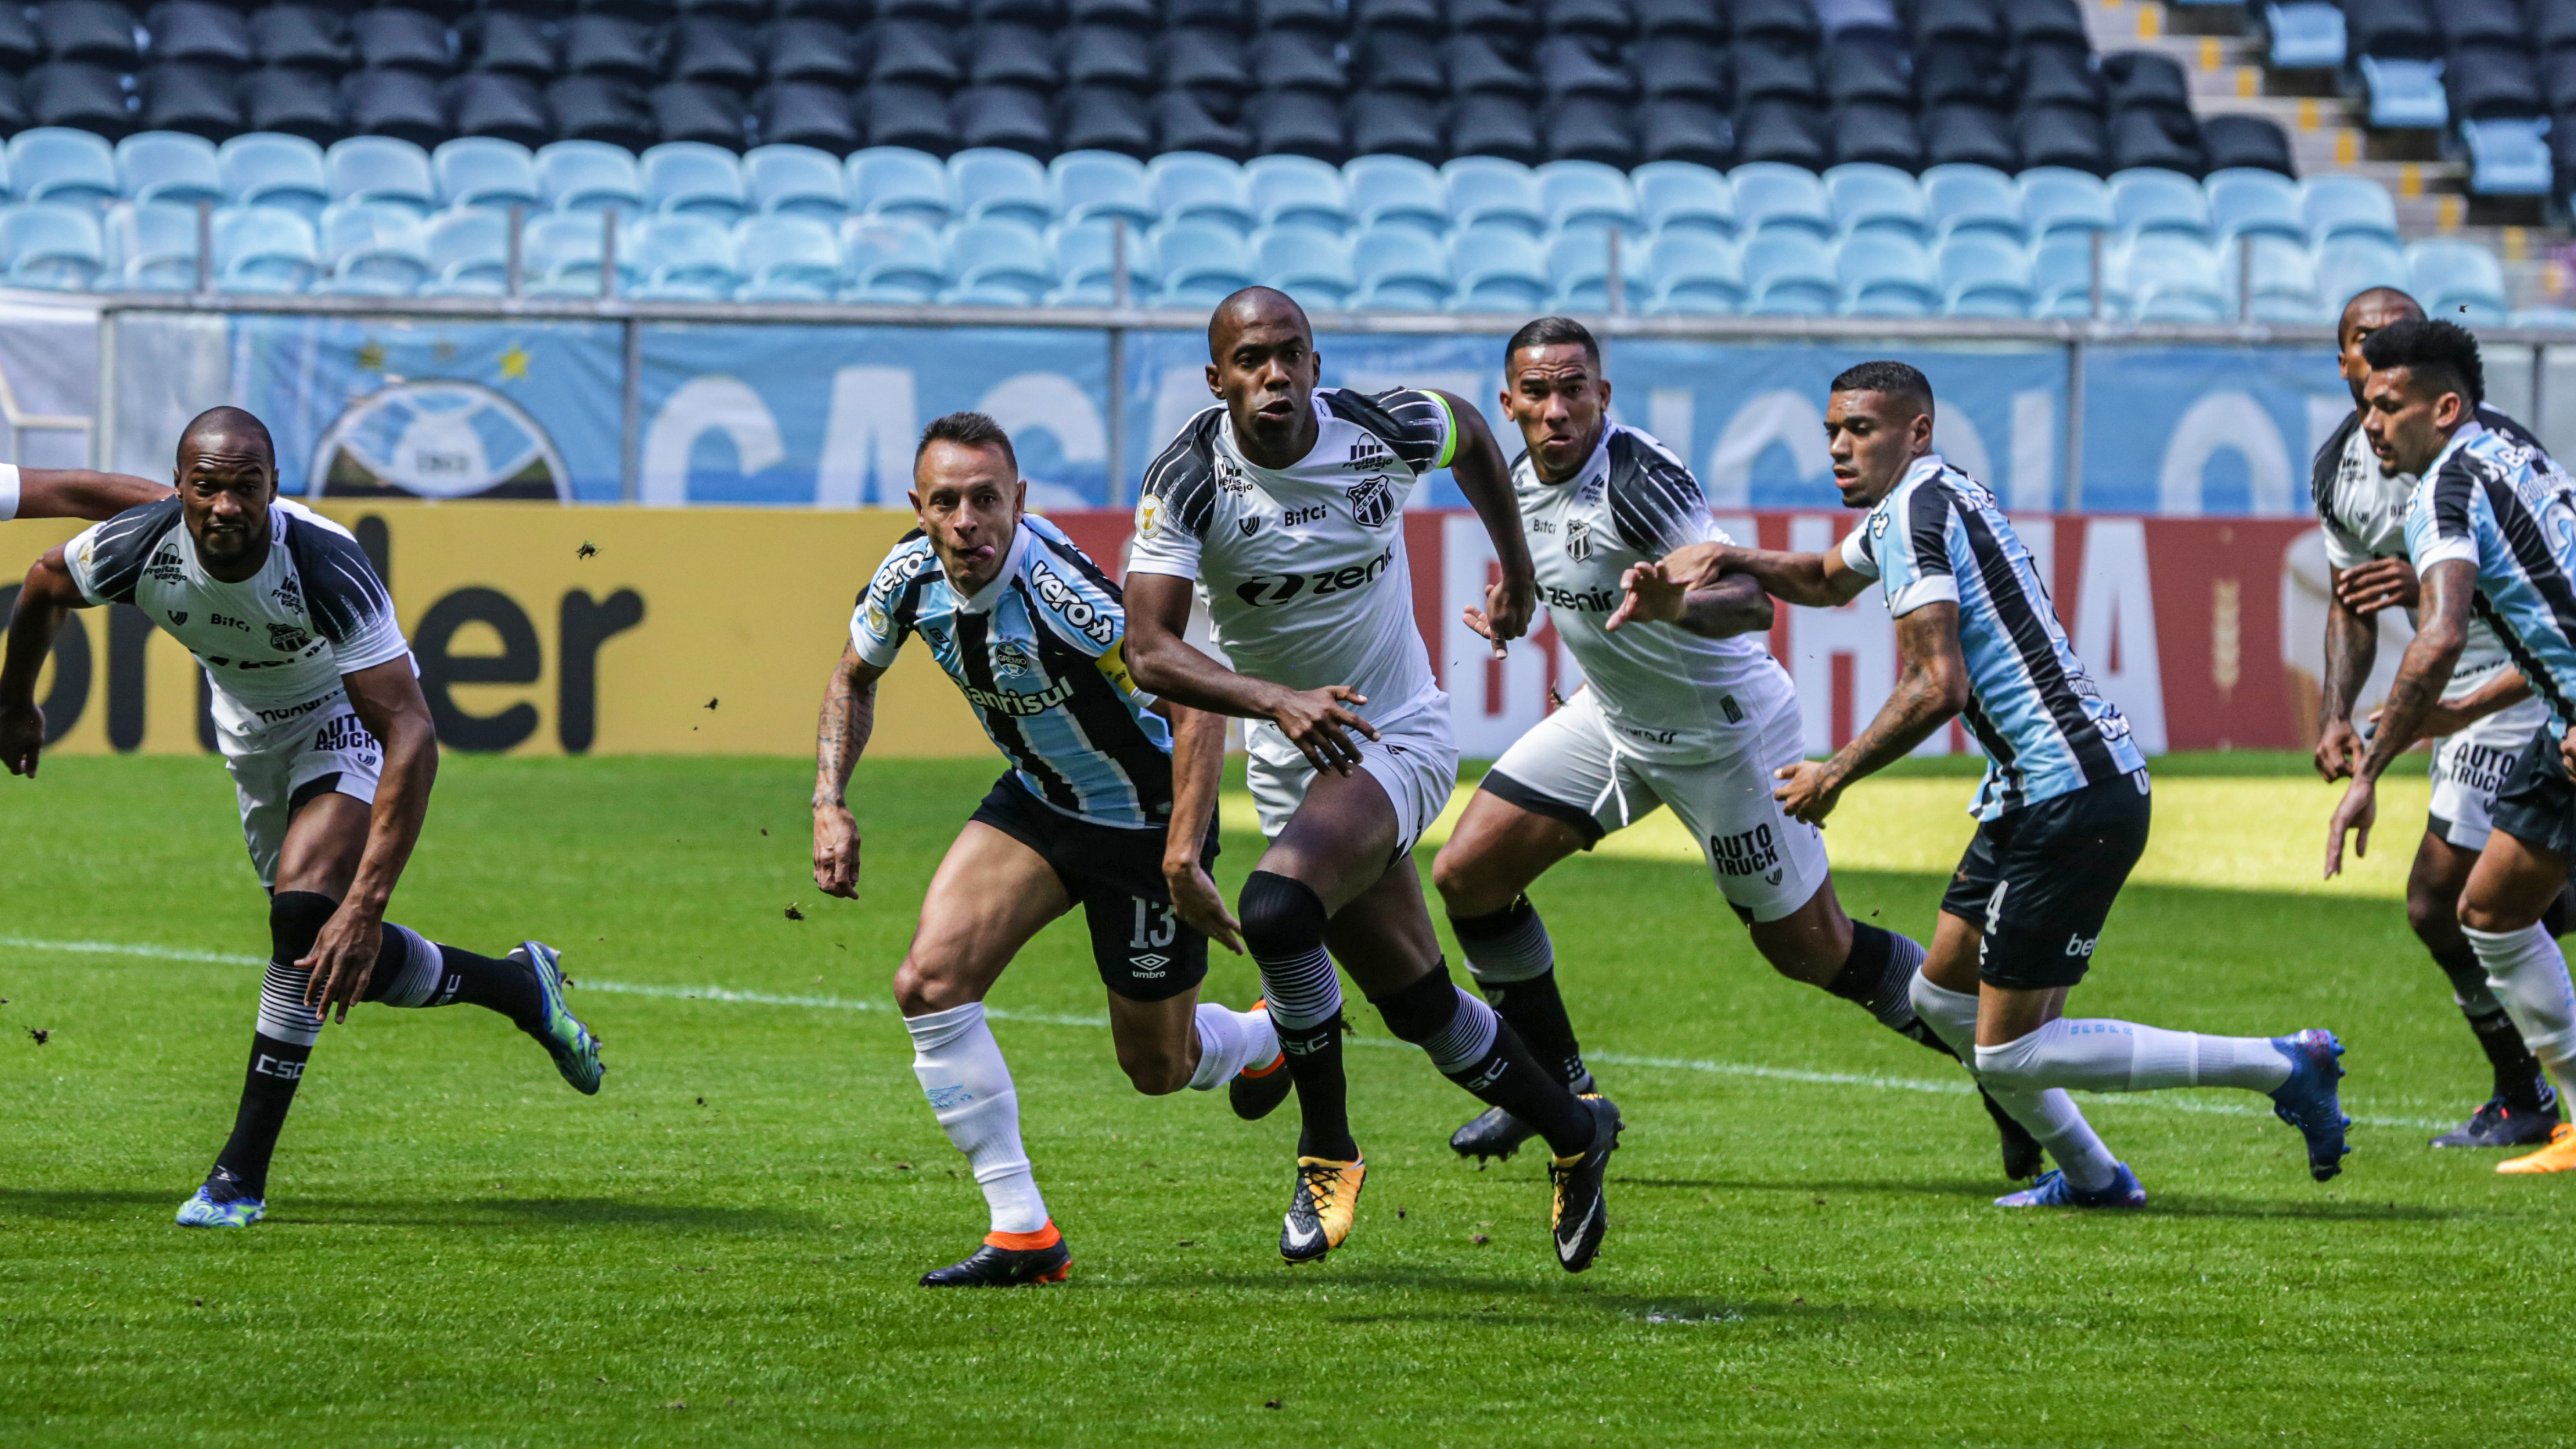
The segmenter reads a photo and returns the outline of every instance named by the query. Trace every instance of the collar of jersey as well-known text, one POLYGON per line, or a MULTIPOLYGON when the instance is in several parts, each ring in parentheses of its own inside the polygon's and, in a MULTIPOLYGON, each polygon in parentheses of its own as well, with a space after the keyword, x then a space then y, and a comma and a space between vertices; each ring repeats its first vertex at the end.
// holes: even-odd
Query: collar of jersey
POLYGON ((2461 424, 2452 437, 2421 476, 2430 478, 2438 474, 2442 466, 2454 452, 2464 448, 2487 432, 2482 423, 2477 421, 2473 412, 2470 419, 2461 424))
POLYGON ((1935 476, 1948 466, 1940 454, 1936 451, 1915 460, 1901 477, 1896 489, 1891 489, 1890 498, 1907 486, 1935 476))
POLYGON ((1001 567, 992 581, 972 595, 961 598, 958 607, 961 613, 978 614, 989 612, 1021 568, 1031 533, 1024 520, 1015 525, 1012 542, 1001 567))

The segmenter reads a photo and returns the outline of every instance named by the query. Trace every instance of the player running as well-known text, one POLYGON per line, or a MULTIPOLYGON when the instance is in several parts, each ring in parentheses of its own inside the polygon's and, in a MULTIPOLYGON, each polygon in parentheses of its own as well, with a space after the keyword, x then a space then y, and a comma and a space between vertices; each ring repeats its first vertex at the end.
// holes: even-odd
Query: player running
POLYGON ((972 1256, 924 1275, 922 1286, 1005 1286, 1065 1279, 1071 1254, 1047 1210, 1022 1143, 1014 1083, 987 1021, 983 1000, 1018 951, 1048 923, 1081 904, 1108 997, 1116 1057, 1140 1093, 1211 1089, 1247 1067, 1278 1066, 1278 1043, 1265 1013, 1197 1003, 1211 934, 1239 951, 1235 925, 1205 869, 1219 848, 1213 815, 1224 755, 1224 720, 1139 693, 1124 662, 1125 620, 1118 587, 1050 522, 1025 514, 1025 489, 1007 433, 983 414, 955 413, 932 422, 917 445, 912 501, 920 526, 895 545, 860 598, 821 709, 814 815, 814 879, 828 895, 855 897, 860 838, 845 795, 872 730, 876 684, 915 634, 960 688, 1010 765, 965 825, 935 873, 893 988, 916 1050, 914 1069, 941 1127, 967 1159, 989 1206, 991 1230, 972 1256))
MULTIPOLYGON (((1208 385, 1223 403, 1192 418, 1145 476, 1129 567, 1130 659, 1141 687, 1197 707, 1248 718, 1249 782, 1269 846, 1240 895, 1243 935, 1258 965, 1304 1117, 1280 1252, 1290 1263, 1317 1260, 1347 1239, 1367 1169, 1347 1119, 1337 958, 1399 1038, 1423 1046, 1438 1069, 1477 1097, 1531 1124, 1551 1145, 1555 1250, 1568 1272, 1588 1268, 1604 1234, 1602 1178, 1620 1131, 1617 1110, 1599 1095, 1577 1097, 1486 1004, 1451 983, 1410 852, 1454 790, 1457 757, 1446 706, 1415 623, 1401 513, 1422 476, 1448 466, 1494 538, 1505 580, 1488 591, 1489 634, 1497 648, 1526 631, 1533 581, 1505 463, 1481 416, 1449 394, 1401 389, 1373 396, 1316 386, 1320 367, 1306 315, 1286 294, 1256 286, 1231 295, 1210 318, 1208 385), (1204 585, 1229 667, 1182 642, 1195 580, 1204 585)), ((1285 1097, 1286 1080, 1244 1081, 1233 1092, 1238 1113, 1259 1118, 1285 1097)))
POLYGON ((2057 1089, 2120 1091, 2227 1085, 2265 1093, 2306 1140, 2311 1174, 2321 1182, 2340 1172, 2348 1123, 2338 1104, 2341 1044, 2323 1029, 2266 1039, 2225 1037, 2062 1016, 2066 993, 2085 977, 2107 912, 2147 842, 2150 776, 2123 715, 2101 695, 2070 648, 2033 562, 1989 491, 1933 453, 1934 403, 1928 379, 1903 362, 1868 362, 1834 379, 1825 422, 1836 480, 1846 505, 1871 511, 1834 551, 1804 555, 1699 544, 1666 562, 1673 575, 1711 583, 1724 572, 1750 573, 1775 597, 1816 608, 1843 604, 1878 582, 1896 626, 1901 671, 1895 689, 1866 730, 1828 760, 1798 762, 1777 771, 1779 803, 1790 817, 1821 825, 1849 784, 1901 758, 1952 716, 1961 717, 1989 760, 1972 811, 1981 822, 1944 898, 1929 955, 1912 985, 1915 1010, 1974 1067, 1984 1087, 2049 1146, 2060 1166, 2029 1189, 1998 1199, 1998 1206, 2140 1206, 2146 1195, 2127 1165, 2114 1160, 2057 1089))
MULTIPOLYGON (((2420 726, 2433 738, 2431 811, 2406 883, 2408 922, 2452 985, 2454 999, 2492 1066, 2493 1094, 2462 1125, 2430 1140, 2434 1147, 2510 1147, 2545 1141, 2562 1118, 2556 1094, 2495 992, 2458 922, 2459 895, 2487 839, 2495 794, 2514 761, 2549 718, 2489 624, 2472 616, 2445 693, 2420 726)), ((2424 319, 2419 305, 2403 291, 2382 287, 2360 292, 2345 307, 2338 328, 2340 362, 2357 406, 2315 455, 2312 491, 2333 576, 2327 610, 2316 766, 2327 781, 2351 778, 2368 748, 2350 720, 2355 701, 2377 658, 2379 612, 2395 605, 2414 615, 2421 588, 2407 556, 2406 518, 2417 478, 2385 468, 2363 423, 2362 390, 2370 369, 2362 350, 2369 336, 2395 322, 2424 319)), ((2495 408, 2479 404, 2477 421, 2516 443, 2537 447, 2537 440, 2495 408)), ((2553 936, 2567 927, 2564 897, 2547 914, 2553 936)))
MULTIPOLYGON (((1701 846, 1721 891, 1775 970, 1860 1005, 1882 1024, 1950 1057, 1951 1050, 1917 1019, 1909 985, 1924 949, 1908 938, 1847 917, 1836 897, 1819 831, 1783 815, 1770 793, 1770 772, 1804 754, 1795 689, 1766 646, 1773 602, 1749 576, 1731 575, 1702 591, 1650 586, 1639 593, 1652 614, 1620 613, 1624 575, 1694 542, 1732 543, 1714 523, 1689 468, 1645 432, 1607 420, 1611 391, 1593 335, 1573 318, 1545 317, 1525 325, 1506 343, 1504 405, 1527 445, 1512 472, 1540 596, 1588 683, 1516 743, 1487 773, 1434 863, 1433 878, 1478 986, 1499 1013, 1578 1093, 1594 1090, 1555 978, 1553 944, 1526 890, 1551 866, 1668 804, 1701 846)), ((1461 1156, 1511 1156, 1532 1129, 1496 1107, 1463 1125, 1449 1143, 1461 1156)), ((1987 1099, 2005 1139, 2006 1173, 2017 1180, 2040 1171, 2040 1144, 1987 1099)), ((1485 632, 1483 611, 1468 609, 1469 627, 1485 632)))
POLYGON ((180 437, 176 495, 126 511, 44 554, 25 577, 0 671, 0 754, 14 775, 35 776, 45 730, 32 688, 67 609, 133 604, 187 648, 207 671, 218 743, 237 791, 246 843, 270 902, 271 951, 237 1121, 205 1182, 177 1213, 182 1227, 246 1227, 264 1216, 270 1157, 322 1026, 364 1000, 401 1008, 475 1004, 501 1013, 545 1047, 568 1084, 595 1095, 603 1077, 596 1039, 567 1009, 556 951, 531 939, 498 960, 433 942, 383 915, 420 833, 438 758, 431 718, 386 588, 348 531, 278 496, 268 430, 250 413, 224 406, 199 415, 180 437))
MULTIPOLYGON (((2549 723, 2531 735, 2494 798, 2489 834, 2457 900, 2460 929, 2530 1050, 2566 1090, 2576 1057, 2576 998, 2564 956, 2542 919, 2568 883, 2570 855, 2576 853, 2576 706, 2568 693, 2576 680, 2576 485, 2538 445, 2480 422, 2484 372, 2474 336, 2453 323, 2415 320, 2390 323, 2365 341, 2364 429, 2388 470, 2419 477, 2405 520, 2409 555, 2420 583, 2419 630, 2404 654, 2375 734, 2330 822, 2325 874, 2337 874, 2347 833, 2357 830, 2356 853, 2365 850, 2375 814, 2375 781, 2427 728, 2468 645, 2472 615, 2489 623, 2546 705, 2549 723)), ((2498 1164, 2499 1173, 2576 1171, 2576 1124, 2560 1122, 2541 1151, 2498 1164)))
POLYGON ((15 519, 68 518, 102 521, 132 508, 169 497, 171 489, 138 477, 87 470, 59 470, 24 468, 11 464, 0 464, 0 522, 15 519))

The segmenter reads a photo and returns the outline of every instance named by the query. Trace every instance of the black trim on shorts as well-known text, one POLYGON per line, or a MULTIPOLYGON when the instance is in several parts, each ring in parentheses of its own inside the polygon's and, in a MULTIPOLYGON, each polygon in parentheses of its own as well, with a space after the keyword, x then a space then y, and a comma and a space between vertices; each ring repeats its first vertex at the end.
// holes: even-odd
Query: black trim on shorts
POLYGON ((1579 806, 1552 797, 1495 769, 1488 769, 1478 788, 1530 813, 1562 821, 1576 829, 1583 837, 1582 849, 1589 851, 1608 833, 1596 817, 1579 806))
POLYGON ((338 791, 343 772, 334 771, 309 781, 291 792, 288 802, 288 813, 290 817, 320 796, 338 791))
POLYGON ((2505 780, 2490 808, 2490 828, 2510 836, 2530 848, 2566 858, 2576 855, 2576 782, 2570 782, 2561 756, 2558 731, 2554 725, 2536 731, 2505 780))

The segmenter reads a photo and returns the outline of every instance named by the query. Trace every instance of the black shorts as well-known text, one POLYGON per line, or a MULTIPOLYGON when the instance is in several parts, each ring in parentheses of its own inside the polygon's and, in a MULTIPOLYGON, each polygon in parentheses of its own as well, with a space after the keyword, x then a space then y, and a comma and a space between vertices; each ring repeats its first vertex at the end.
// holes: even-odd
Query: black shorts
MULTIPOLYGON (((1208 940, 1181 922, 1172 909, 1162 869, 1166 832, 1160 829, 1127 829, 1085 822, 1066 815, 1038 800, 1012 775, 1004 774, 971 816, 1030 847, 1048 862, 1087 917, 1097 967, 1109 991, 1138 1002, 1164 1000, 1200 986, 1206 973, 1208 940)), ((1202 862, 1212 864, 1220 851, 1216 821, 1211 817, 1201 855, 1202 862)))
POLYGON ((2504 779, 2490 812, 2492 829, 2504 832, 2530 848, 2563 857, 2576 856, 2576 783, 2569 780, 2560 750, 2561 733, 2553 726, 2537 730, 2504 779))
POLYGON ((2007 989, 2041 989, 2073 986, 2084 977, 2107 914, 2148 841, 2151 808, 2147 773, 2143 771, 2027 805, 1981 823, 1942 902, 1942 910, 1982 930, 1979 967, 1982 980, 2007 989))

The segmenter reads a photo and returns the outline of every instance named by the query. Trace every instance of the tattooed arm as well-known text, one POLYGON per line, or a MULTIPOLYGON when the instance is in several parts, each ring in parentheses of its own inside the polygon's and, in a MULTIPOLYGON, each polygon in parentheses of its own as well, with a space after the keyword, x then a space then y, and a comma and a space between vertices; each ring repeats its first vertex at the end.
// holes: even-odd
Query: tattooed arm
POLYGON ((2324 642, 2324 665, 2319 716, 2320 736, 2314 755, 2315 766, 2326 781, 2346 778, 2354 774, 2366 750, 2350 719, 2356 700, 2376 658, 2378 634, 2377 615, 2353 611, 2338 594, 2329 597, 2324 642))
POLYGON ((1774 793, 1789 816, 1821 825, 1848 784, 1902 758, 1941 725, 1965 709, 1970 700, 1970 683, 1959 640, 1957 604, 1944 600, 1924 604, 1896 620, 1901 667, 1896 687, 1868 727, 1829 760, 1801 762, 1774 772, 1785 783, 1774 793))
POLYGON ((847 644, 829 679, 818 722, 816 786, 812 800, 814 823, 814 878, 824 893, 854 899, 859 871, 860 835, 845 799, 849 778, 872 733, 877 683, 885 671, 865 661, 847 644))
POLYGON ((2422 602, 2417 634, 2405 651, 2370 745, 2330 823, 2325 872, 2328 878, 2340 873, 2346 834, 2357 831, 2355 855, 2365 855, 2370 829, 2375 820, 2375 783, 2393 761, 2420 738, 2422 727, 2447 687, 2464 643, 2475 581, 2475 565, 2463 558, 2441 560, 2422 573, 2422 602))

